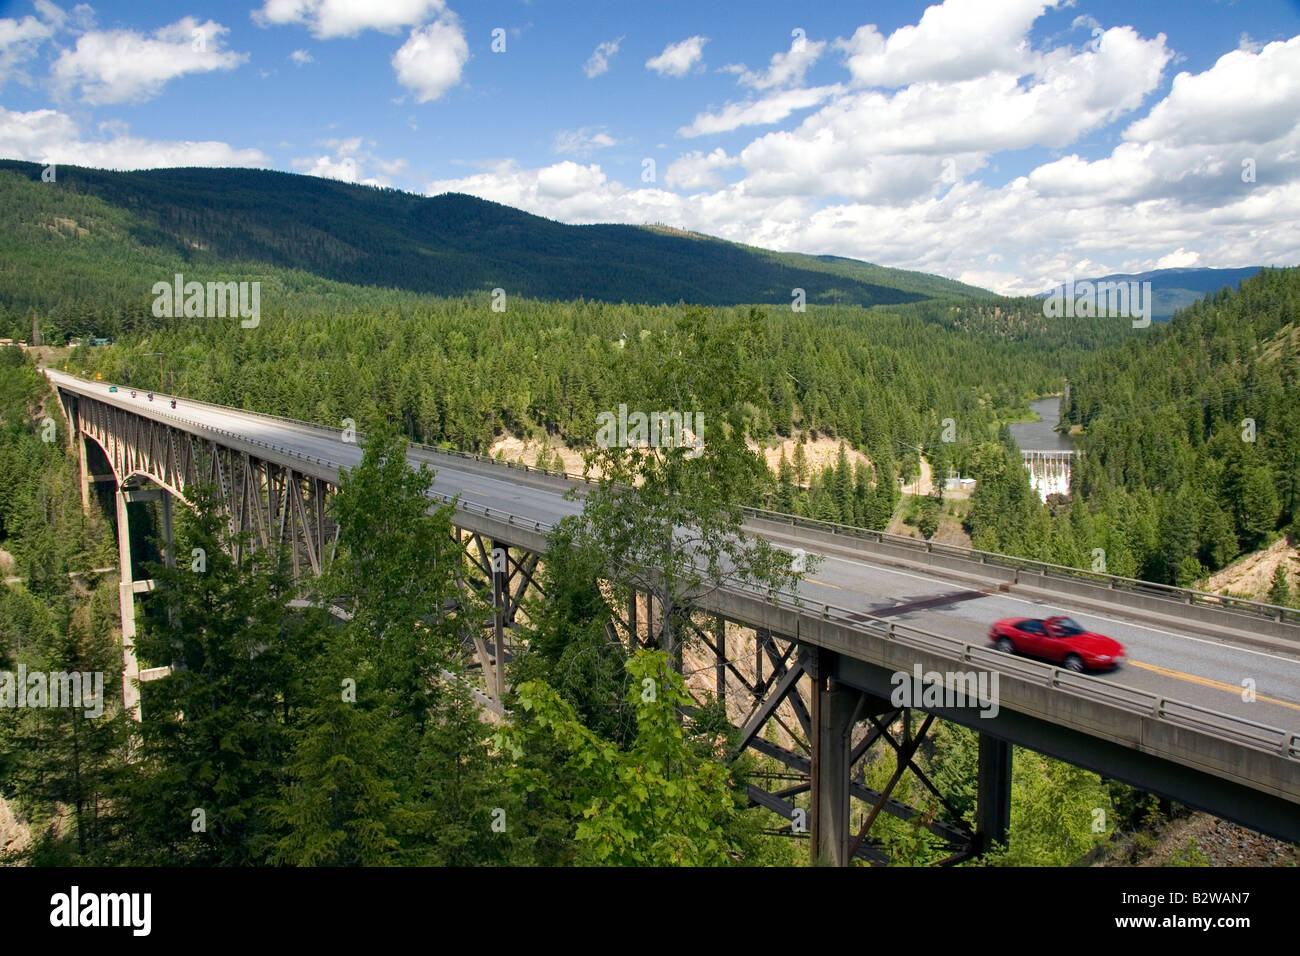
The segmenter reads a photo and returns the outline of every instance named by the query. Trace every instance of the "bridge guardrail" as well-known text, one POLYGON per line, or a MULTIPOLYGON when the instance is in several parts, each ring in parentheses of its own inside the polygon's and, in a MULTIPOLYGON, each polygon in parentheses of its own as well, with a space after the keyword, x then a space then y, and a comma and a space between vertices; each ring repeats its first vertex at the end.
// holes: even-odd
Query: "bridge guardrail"
POLYGON ((744 506, 743 512, 751 517, 846 537, 899 546, 921 553, 937 554, 1036 575, 1041 579, 1084 581, 1107 589, 1144 593, 1186 604, 1229 610, 1300 626, 1300 610, 1266 603, 1065 566, 955 545, 925 541, 911 537, 744 506))
MULTIPOLYGON (((1005 655, 996 670, 1015 670, 1020 676, 1091 699, 1215 737, 1300 761, 1300 732, 1290 731, 1098 678, 1084 677, 1046 663, 1005 655)), ((820 605, 822 619, 836 621, 840 626, 940 654, 960 663, 990 653, 987 647, 822 602, 807 603, 796 594, 733 583, 731 587, 800 615, 820 605)), ((458 509, 506 519, 510 523, 548 534, 553 525, 461 499, 456 502, 458 509)), ((223 429, 177 418, 194 427, 272 449, 286 455, 337 468, 339 463, 303 454, 260 439, 251 439, 223 429)), ((456 496, 433 493, 450 504, 456 496)), ((870 536, 900 537, 867 531, 870 536)), ((831 524, 798 518, 820 525, 831 524)), ((1008 557, 980 551, 995 557, 1008 557)), ((1040 562, 1025 562, 1050 567, 1040 562)))

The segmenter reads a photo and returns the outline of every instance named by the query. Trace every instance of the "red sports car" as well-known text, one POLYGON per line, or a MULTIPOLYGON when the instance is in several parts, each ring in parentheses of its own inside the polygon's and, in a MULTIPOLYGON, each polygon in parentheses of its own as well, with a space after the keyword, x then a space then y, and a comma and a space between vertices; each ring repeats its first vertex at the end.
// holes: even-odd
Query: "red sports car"
POLYGON ((989 636, 999 650, 1009 653, 1020 653, 1058 663, 1073 671, 1112 669, 1119 666, 1125 656, 1123 645, 1111 638, 1085 629, 1071 618, 1058 616, 1045 619, 1025 618, 1008 618, 997 621, 991 628, 989 636))

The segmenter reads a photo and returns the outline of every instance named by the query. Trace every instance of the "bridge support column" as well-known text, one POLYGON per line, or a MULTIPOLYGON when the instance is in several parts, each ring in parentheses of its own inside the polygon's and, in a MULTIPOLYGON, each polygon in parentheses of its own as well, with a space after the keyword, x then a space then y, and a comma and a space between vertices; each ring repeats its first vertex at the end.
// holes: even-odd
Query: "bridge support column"
POLYGON ((633 586, 628 606, 628 613, 629 653, 634 653, 640 645, 638 629, 638 597, 637 590, 633 586))
POLYGON ((119 593, 121 624, 121 639, 123 658, 123 706, 127 713, 137 722, 141 720, 140 695, 138 682, 139 670, 135 650, 136 625, 127 492, 119 485, 115 493, 120 574, 119 593))
POLYGON ((978 783, 976 833, 977 852, 981 854, 996 844, 1006 844, 1010 825, 1011 806, 1012 748, 1011 743, 980 733, 978 740, 978 783))
POLYGON ((90 514, 90 493, 91 479, 89 469, 87 442, 86 436, 75 432, 74 437, 79 452, 80 476, 80 485, 83 514, 90 514))
POLYGON ((851 738, 861 692, 837 683, 828 676, 835 656, 833 652, 817 649, 812 652, 813 662, 812 721, 811 797, 812 817, 810 829, 812 864, 848 866, 852 835, 850 831, 851 738))
POLYGON ((727 685, 726 678, 726 619, 718 615, 715 619, 716 669, 716 699, 725 705, 727 685))
POLYGON ((168 493, 164 492, 160 499, 161 515, 161 527, 164 565, 169 568, 174 568, 176 563, 174 540, 173 509, 173 503, 172 496, 168 493))
POLYGON ((509 545, 496 539, 492 543, 491 559, 492 575, 492 595, 494 610, 493 624, 494 630, 495 664, 492 670, 492 684, 490 691, 498 702, 504 701, 505 681, 504 677, 505 659, 506 604, 509 598, 509 545))

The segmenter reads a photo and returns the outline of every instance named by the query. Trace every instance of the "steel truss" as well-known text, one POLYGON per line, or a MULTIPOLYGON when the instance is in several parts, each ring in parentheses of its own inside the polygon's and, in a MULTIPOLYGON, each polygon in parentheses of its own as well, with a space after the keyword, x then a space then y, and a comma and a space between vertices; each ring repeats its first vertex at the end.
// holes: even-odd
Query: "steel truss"
MULTIPOLYGON (((872 826, 882 813, 920 826, 945 855, 938 865, 950 865, 975 856, 989 844, 988 834, 966 821, 915 760, 936 718, 925 714, 916 733, 911 730, 917 719, 909 708, 892 706, 889 702, 825 678, 817 680, 818 664, 831 656, 828 652, 765 629, 713 615, 693 614, 681 618, 694 676, 713 671, 714 681, 687 680, 695 701, 702 705, 707 695, 724 702, 738 732, 732 756, 747 750, 776 762, 783 769, 761 775, 781 787, 768 790, 754 783, 747 786, 751 805, 764 807, 783 819, 775 833, 810 839, 813 859, 845 866, 854 857, 878 866, 891 862, 882 842, 871 837, 872 826), (943 815, 910 807, 892 795, 905 773, 909 771, 934 798, 943 815), (888 754, 892 752, 896 768, 882 791, 865 784, 865 766, 888 754), (857 834, 849 832, 851 800, 862 806, 857 834), (796 805, 795 798, 806 794, 812 797, 807 808, 796 805)), ((654 644, 661 633, 654 620, 654 596, 632 594, 626 615, 618 619, 630 649, 654 644)), ((1002 778, 986 775, 990 788, 1002 778)), ((1005 842, 1005 825, 994 836, 1005 842)), ((981 738, 981 766, 985 757, 985 741, 981 738)), ((1009 783, 1009 753, 1005 772, 1009 783)), ((981 795, 987 779, 981 776, 981 795)))

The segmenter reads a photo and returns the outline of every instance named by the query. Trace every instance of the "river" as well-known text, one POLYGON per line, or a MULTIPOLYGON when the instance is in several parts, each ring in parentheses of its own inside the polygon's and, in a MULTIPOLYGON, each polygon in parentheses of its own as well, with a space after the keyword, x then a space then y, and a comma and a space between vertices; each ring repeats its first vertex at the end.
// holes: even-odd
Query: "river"
POLYGON ((1053 430, 1060 420, 1059 397, 1049 397, 1036 400, 1030 403, 1030 408, 1040 416, 1040 421, 1013 424, 1009 426, 1012 436, 1021 450, 1073 450, 1074 445, 1071 439, 1053 430))

